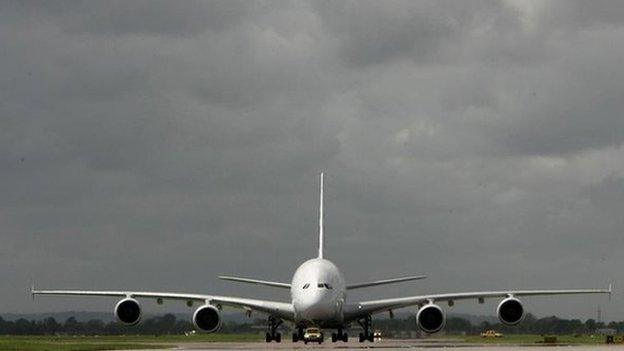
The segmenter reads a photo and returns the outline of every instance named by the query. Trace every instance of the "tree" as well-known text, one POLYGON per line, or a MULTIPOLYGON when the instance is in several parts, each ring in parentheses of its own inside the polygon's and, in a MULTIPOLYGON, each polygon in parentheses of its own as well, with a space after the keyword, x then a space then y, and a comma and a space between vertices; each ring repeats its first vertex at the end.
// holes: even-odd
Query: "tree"
POLYGON ((597 327, 597 324, 595 320, 593 319, 589 319, 585 321, 585 326, 587 330, 587 332, 592 333, 594 333, 597 327))
POLYGON ((84 331, 83 324, 78 322, 74 316, 68 318, 65 322, 63 326, 63 330, 65 333, 72 334, 80 334, 84 333, 84 331))

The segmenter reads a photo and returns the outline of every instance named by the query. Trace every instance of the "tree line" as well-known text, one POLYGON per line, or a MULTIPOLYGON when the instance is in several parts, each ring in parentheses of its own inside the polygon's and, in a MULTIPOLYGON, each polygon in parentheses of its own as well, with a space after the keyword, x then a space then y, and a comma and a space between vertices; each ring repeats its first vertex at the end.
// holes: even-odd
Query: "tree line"
MULTIPOLYGON (((183 334, 191 331, 194 329, 190 321, 177 319, 175 315, 171 314, 164 314, 166 315, 146 319, 135 326, 127 326, 117 322, 110 322, 106 323, 97 319, 92 319, 84 322, 78 321, 73 317, 68 318, 63 322, 58 322, 55 318, 51 317, 36 321, 21 318, 14 321, 6 321, 0 316, 0 335, 54 335, 58 334, 73 335, 150 335, 183 334)), ((252 323, 244 323, 226 322, 221 327, 220 332, 227 333, 244 333, 257 332, 252 323)))
MULTIPOLYGON (((0 335, 55 335, 59 334, 70 335, 150 335, 182 334, 194 330, 191 322, 187 320, 179 320, 172 314, 165 315, 146 319, 136 326, 129 327, 116 322, 105 322, 95 319, 82 322, 73 317, 68 318, 63 322, 59 322, 52 317, 37 321, 22 319, 7 321, 0 317, 0 335)), ((508 334, 551 334, 556 335, 589 334, 596 333, 599 329, 610 328, 619 333, 624 333, 624 321, 605 323, 589 319, 584 322, 578 319, 563 319, 553 316, 539 319, 528 313, 525 320, 517 326, 510 327, 497 323, 482 322, 475 324, 464 318, 452 317, 448 319, 444 331, 449 334, 464 334, 473 335, 492 329, 508 334)), ((384 319, 376 319, 373 323, 373 329, 381 331, 384 336, 404 331, 409 332, 417 330, 415 315, 406 318, 384 319)), ((267 322, 257 318, 247 323, 225 322, 219 331, 223 333, 259 333, 267 322)))

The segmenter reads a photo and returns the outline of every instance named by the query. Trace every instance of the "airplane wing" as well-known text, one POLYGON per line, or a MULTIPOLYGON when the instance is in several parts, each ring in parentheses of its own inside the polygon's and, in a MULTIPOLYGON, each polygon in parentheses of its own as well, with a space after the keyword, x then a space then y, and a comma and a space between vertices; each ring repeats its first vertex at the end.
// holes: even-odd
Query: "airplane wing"
POLYGON ((357 289, 367 287, 382 285, 390 284, 408 281, 418 280, 427 278, 427 275, 419 275, 417 276, 409 276, 397 278, 387 279, 368 282, 357 283, 355 284, 350 284, 346 286, 346 289, 349 290, 357 289))
POLYGON ((77 290, 35 290, 34 288, 30 290, 33 298, 37 295, 76 296, 90 296, 132 298, 150 298, 158 300, 162 299, 175 300, 181 300, 189 302, 197 302, 209 304, 226 306, 248 310, 253 310, 291 321, 294 319, 294 309, 290 303, 233 297, 210 295, 162 292, 119 291, 99 291, 77 290))
POLYGON ((248 278, 229 276, 220 276, 217 278, 224 280, 239 282, 254 284, 263 285, 274 287, 289 289, 291 288, 291 285, 287 283, 274 282, 270 281, 260 280, 248 278))
POLYGON ((351 320, 361 318, 367 315, 417 305, 440 302, 447 302, 451 303, 457 300, 475 299, 481 302, 487 298, 498 298, 532 296, 563 295, 580 294, 607 294, 611 295, 612 289, 610 284, 608 289, 590 289, 568 290, 520 290, 498 291, 472 292, 458 293, 436 294, 385 299, 378 300, 362 301, 348 307, 345 311, 345 319, 351 320))

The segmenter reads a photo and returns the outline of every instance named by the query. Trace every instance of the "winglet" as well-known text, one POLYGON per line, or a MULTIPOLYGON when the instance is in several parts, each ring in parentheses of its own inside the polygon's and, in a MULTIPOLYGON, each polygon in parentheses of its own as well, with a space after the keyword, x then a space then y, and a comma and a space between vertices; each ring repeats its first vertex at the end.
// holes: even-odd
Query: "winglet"
POLYGON ((320 175, 320 192, 319 215, 319 241, 318 258, 323 258, 324 238, 323 225, 324 227, 323 220, 323 172, 321 172, 320 175))
POLYGON ((34 279, 31 283, 31 289, 30 291, 32 300, 34 301, 35 297, 35 284, 34 279))
POLYGON ((612 283, 609 283, 608 290, 609 297, 609 301, 611 301, 612 293, 612 283))

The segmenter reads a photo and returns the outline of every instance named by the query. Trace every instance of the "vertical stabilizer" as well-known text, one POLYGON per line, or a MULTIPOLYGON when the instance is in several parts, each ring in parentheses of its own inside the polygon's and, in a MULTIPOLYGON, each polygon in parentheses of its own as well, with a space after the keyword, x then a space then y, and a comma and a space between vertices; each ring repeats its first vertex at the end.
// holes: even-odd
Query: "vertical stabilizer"
POLYGON ((319 216, 319 243, 318 258, 323 258, 324 241, 323 222, 323 172, 321 172, 320 175, 320 193, 319 216))

